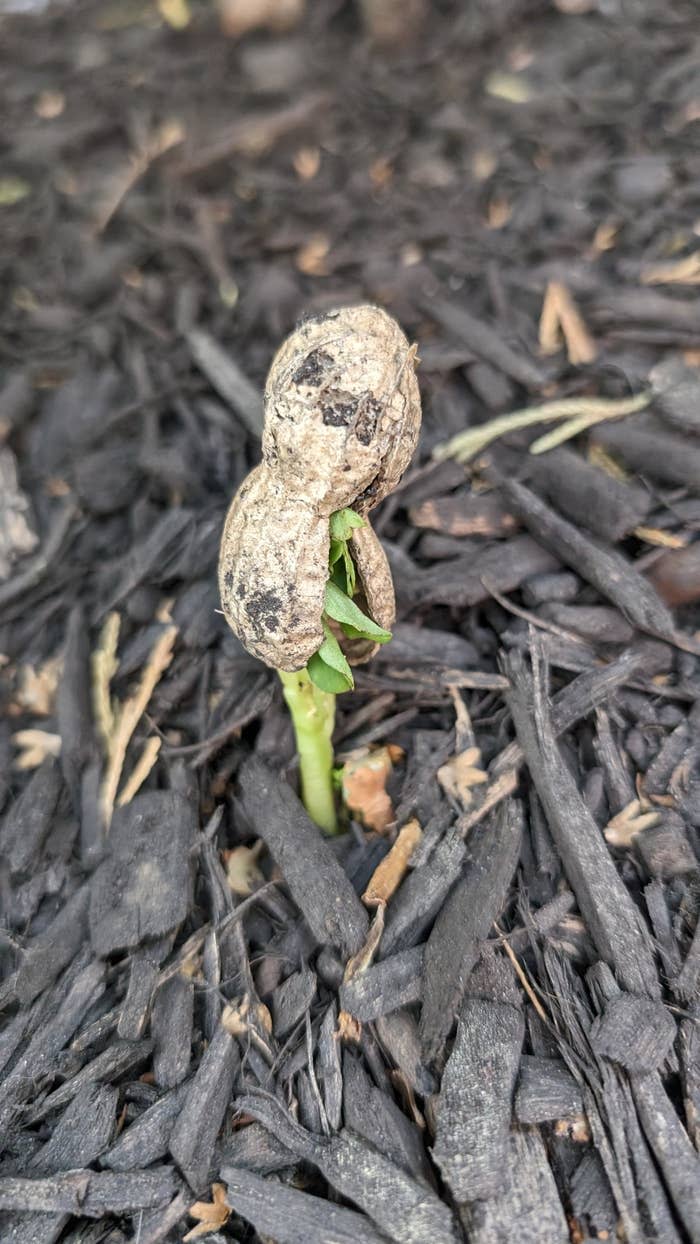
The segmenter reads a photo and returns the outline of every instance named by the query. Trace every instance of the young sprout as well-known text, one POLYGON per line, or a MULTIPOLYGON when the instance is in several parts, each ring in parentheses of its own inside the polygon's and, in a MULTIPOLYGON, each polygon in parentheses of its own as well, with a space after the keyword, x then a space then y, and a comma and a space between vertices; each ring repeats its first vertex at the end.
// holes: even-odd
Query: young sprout
POLYGON ((250 652, 278 671, 294 726, 299 757, 302 798, 311 817, 328 833, 338 830, 332 776, 335 695, 353 687, 352 666, 368 660, 380 644, 388 641, 395 614, 393 585, 386 556, 366 517, 370 510, 393 490, 410 462, 418 437, 421 416, 414 351, 393 319, 378 307, 366 305, 336 311, 305 320, 285 342, 273 360, 266 386, 262 460, 242 484, 229 509, 222 538, 219 563, 219 584, 224 613, 232 629, 250 652))

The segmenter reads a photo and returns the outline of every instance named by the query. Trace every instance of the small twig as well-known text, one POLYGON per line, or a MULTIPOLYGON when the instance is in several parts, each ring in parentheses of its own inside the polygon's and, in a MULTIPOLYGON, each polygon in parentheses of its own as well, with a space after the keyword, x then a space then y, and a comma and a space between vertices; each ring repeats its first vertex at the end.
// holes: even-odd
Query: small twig
POLYGON ((438 445, 433 450, 433 459, 439 461, 454 457, 459 463, 468 461, 494 441, 508 434, 537 424, 567 420, 566 431, 557 428, 556 443, 551 437, 541 438, 530 447, 530 452, 540 452, 602 421, 623 417, 644 409, 651 400, 651 393, 646 391, 625 399, 590 398, 586 397, 559 399, 497 417, 483 425, 469 429, 438 445))
POLYGON ((135 729, 149 702, 152 694, 162 674, 169 665, 172 658, 172 651, 177 631, 174 625, 165 628, 155 643, 135 694, 127 700, 115 716, 115 727, 108 741, 108 760, 100 797, 100 803, 104 826, 109 827, 128 745, 135 729))
POLYGON ((553 354, 559 351, 562 334, 565 340, 569 362, 575 366, 591 363, 597 356, 596 346, 570 293, 565 285, 556 281, 550 281, 545 292, 539 327, 540 348, 544 354, 553 354))
POLYGON ((547 631, 569 641, 579 644, 586 644, 581 636, 558 625, 548 621, 515 604, 499 592, 488 576, 482 576, 481 581, 485 589, 504 609, 534 626, 547 631))
POLYGON ((129 803, 138 792, 155 764, 161 747, 161 739, 155 735, 146 740, 140 756, 136 764, 118 797, 117 803, 120 807, 129 803))
POLYGON ((178 121, 170 121, 163 125, 141 151, 131 156, 128 168, 119 177, 112 192, 99 213, 92 232, 97 236, 103 232, 129 193, 150 167, 153 162, 170 149, 183 141, 185 135, 182 127, 178 121))
POLYGON ((499 940, 506 954, 510 960, 523 988, 541 1020, 550 1027, 547 1014, 538 999, 524 969, 521 966, 519 961, 498 924, 494 922, 494 927, 498 935, 499 940))
POLYGON ((92 656, 92 687, 93 709, 96 723, 104 748, 108 749, 109 741, 114 729, 114 713, 110 695, 110 683, 118 668, 117 649, 120 627, 120 615, 116 612, 111 612, 106 618, 101 629, 97 647, 92 656))

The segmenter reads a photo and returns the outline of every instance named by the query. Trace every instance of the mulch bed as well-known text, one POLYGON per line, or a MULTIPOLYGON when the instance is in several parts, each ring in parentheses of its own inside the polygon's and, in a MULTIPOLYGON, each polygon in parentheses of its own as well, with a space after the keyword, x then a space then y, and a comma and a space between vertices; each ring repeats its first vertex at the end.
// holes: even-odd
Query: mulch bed
POLYGON ((392 56, 368 51, 352 4, 314 0, 300 29, 227 41, 210 6, 192 4, 190 27, 179 32, 139 0, 0 18, 2 309, 0 313, 0 914, 0 1240, 5 1244, 179 1241, 197 1225, 210 1241, 376 1242, 700 1241, 700 837, 700 360, 697 9, 683 0, 633 0, 618 4, 493 0, 436 6, 419 48, 392 56), (400 610, 394 637, 338 702, 337 755, 392 743, 391 826, 381 834, 353 821, 341 839, 322 839, 296 799, 293 737, 274 674, 245 653, 217 612, 216 557, 226 502, 259 455, 262 383, 276 346, 300 316, 365 299, 388 307, 420 349, 424 423, 419 455, 400 487, 372 516, 391 560, 400 610), (549 422, 495 439, 465 464, 433 452, 463 429, 551 400, 620 400, 647 394, 644 410, 595 425, 543 455, 528 452, 549 422), (379 916, 360 899, 400 828, 415 819, 423 830, 405 876, 379 916))

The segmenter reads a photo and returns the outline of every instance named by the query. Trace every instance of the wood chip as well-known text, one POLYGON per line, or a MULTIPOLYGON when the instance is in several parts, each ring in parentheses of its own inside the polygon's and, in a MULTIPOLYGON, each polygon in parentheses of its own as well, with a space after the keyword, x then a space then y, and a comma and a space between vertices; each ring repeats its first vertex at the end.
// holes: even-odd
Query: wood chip
POLYGON ((408 868, 411 857, 422 836, 422 830, 417 820, 413 819, 402 827, 389 852, 376 868, 362 897, 364 903, 370 907, 388 903, 400 884, 408 868))

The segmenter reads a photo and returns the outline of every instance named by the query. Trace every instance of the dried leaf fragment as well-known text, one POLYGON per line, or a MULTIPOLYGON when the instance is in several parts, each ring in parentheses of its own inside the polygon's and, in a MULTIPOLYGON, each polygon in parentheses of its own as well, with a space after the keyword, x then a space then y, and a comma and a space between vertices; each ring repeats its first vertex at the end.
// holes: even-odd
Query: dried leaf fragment
POLYGON ((410 43, 416 38, 426 19, 428 7, 425 0, 360 0, 360 7, 365 27, 370 38, 378 45, 389 47, 410 43))
POLYGON ((321 161, 321 155, 319 147, 301 147, 295 154, 292 161, 295 172, 301 181, 310 181, 316 176, 319 170, 321 161))
POLYGON ((644 409, 651 400, 651 393, 645 391, 628 398, 618 399, 575 397, 558 399, 497 417, 484 424, 460 433, 435 447, 432 453, 434 460, 441 461, 453 457, 459 462, 468 462, 495 440, 514 431, 540 423, 563 421, 562 426, 536 440, 530 447, 530 453, 541 453, 593 426, 608 419, 617 419, 644 409))
POLYGON ((330 240, 326 234, 320 233, 314 233, 298 251, 295 260, 298 270, 306 275, 315 276, 324 276, 329 274, 329 269, 326 261, 330 250, 330 240))
POLYGON ((121 807, 129 803, 136 795, 154 766, 158 757, 162 743, 162 739, 154 735, 145 741, 141 754, 137 762, 119 794, 117 805, 121 807))
POLYGON ((191 20, 191 15, 187 0, 158 0, 158 9, 162 17, 170 27, 176 30, 183 30, 188 26, 191 20))
POLYGON ((264 877, 258 865, 258 859, 265 844, 260 839, 253 847, 240 846, 224 853, 227 881, 233 893, 243 897, 249 897, 256 888, 264 882, 264 877))
POLYGON ((39 767, 48 756, 59 756, 61 751, 61 735, 38 729, 26 729, 16 732, 12 737, 12 741, 20 752, 14 763, 14 767, 20 770, 25 770, 39 767))
POLYGON ((369 828, 381 833, 393 822, 394 814, 391 800, 386 790, 386 783, 393 766, 393 760, 390 747, 385 747, 372 751, 364 751, 346 761, 343 767, 342 783, 343 798, 347 809, 369 828))
POLYGON ((603 832, 606 840, 612 847, 625 848, 630 846, 639 832, 658 824, 660 817, 658 813, 649 809, 648 805, 636 798, 627 805, 609 821, 603 832))
POLYGON ((55 696, 62 669, 63 657, 59 655, 45 661, 36 668, 30 664, 22 665, 19 670, 19 684, 16 696, 16 703, 20 709, 37 716, 49 716, 53 712, 55 696))
POLYGON ((200 1202, 195 1202, 188 1211, 188 1215, 198 1221, 200 1225, 192 1229, 183 1237, 183 1241, 191 1241, 212 1233, 225 1225, 230 1216, 231 1210, 226 1200, 226 1190, 224 1184, 216 1183, 212 1185, 212 1203, 200 1202))
POLYGON ((414 818, 403 826, 390 850, 375 870, 362 897, 366 905, 371 906, 386 905, 393 895, 401 882, 407 870, 412 855, 422 836, 422 832, 419 822, 414 818))
POLYGON ((371 966, 379 946, 384 928, 384 905, 380 904, 377 908, 364 944, 358 952, 347 961, 343 979, 346 983, 357 975, 362 973, 371 966))
POLYGON ((437 779, 444 792, 460 803, 465 810, 471 805, 473 798, 472 791, 473 787, 488 782, 488 776, 481 766, 481 753, 478 747, 469 747, 446 762, 437 772, 437 779))
POLYGON ((96 649, 91 658, 93 711, 103 745, 106 750, 114 727, 114 717, 110 694, 111 681, 118 668, 117 649, 120 627, 120 618, 118 613, 112 611, 106 618, 103 624, 96 649))

